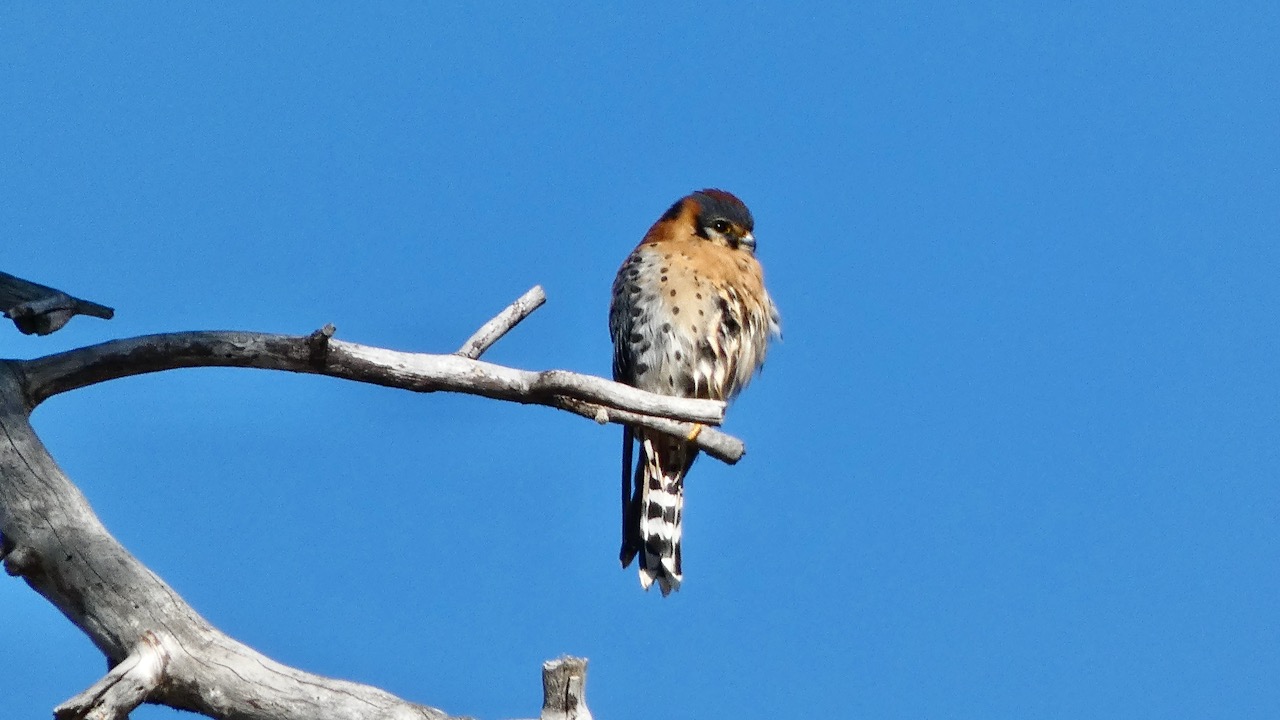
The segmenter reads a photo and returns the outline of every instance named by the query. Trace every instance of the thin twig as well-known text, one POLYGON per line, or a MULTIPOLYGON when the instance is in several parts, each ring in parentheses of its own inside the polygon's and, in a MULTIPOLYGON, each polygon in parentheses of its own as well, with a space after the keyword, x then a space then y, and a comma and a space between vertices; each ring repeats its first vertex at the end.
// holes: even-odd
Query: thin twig
POLYGON ((546 302, 545 292, 540 285, 535 285, 495 317, 488 321, 469 338, 454 355, 476 360, 499 339, 535 310, 546 302))
MULTIPOLYGON (((553 406, 599 422, 610 422, 646 428, 679 437, 689 437, 695 430, 695 423, 656 417, 603 406, 568 397, 556 397, 553 402, 553 406)), ((746 453, 745 445, 740 439, 709 427, 703 427, 698 433, 693 443, 710 456, 731 465, 736 464, 746 453)))

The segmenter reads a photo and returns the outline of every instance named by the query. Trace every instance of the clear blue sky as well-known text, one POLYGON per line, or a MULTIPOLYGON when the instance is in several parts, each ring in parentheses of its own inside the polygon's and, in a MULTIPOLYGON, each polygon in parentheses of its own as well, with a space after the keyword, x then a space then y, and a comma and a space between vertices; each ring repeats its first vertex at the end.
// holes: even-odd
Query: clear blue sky
MULTIPOLYGON (((688 482, 685 589, 665 601, 617 567, 619 431, 553 411, 448 395, 423 396, 321 378, 243 370, 189 370, 115 382, 55 398, 36 412, 37 430, 115 535, 220 628, 280 661, 488 720, 537 715, 540 662, 566 652, 590 657, 589 701, 598 718, 1260 718, 1280 716, 1280 381, 1280 247, 1280 14, 1274 3, 724 3, 434 7, 292 3, 134 3, 112 9, 5 3, 0 14, 0 268, 116 307, 115 321, 79 320, 49 339, 0 332, 0 356, 29 357, 124 336, 198 328, 305 333, 332 321, 343 339, 407 350, 451 351, 485 319, 537 282, 550 302, 487 356, 510 365, 609 374, 608 289, 617 265, 659 213, 688 190, 716 185, 740 194, 753 210, 767 279, 784 316, 785 340, 728 418, 750 452, 737 468, 702 459, 688 482)), ((41 717, 103 673, 102 657, 79 632, 18 580, 0 579, 3 717, 41 717)), ((146 708, 136 720, 177 717, 170 709, 146 708)))

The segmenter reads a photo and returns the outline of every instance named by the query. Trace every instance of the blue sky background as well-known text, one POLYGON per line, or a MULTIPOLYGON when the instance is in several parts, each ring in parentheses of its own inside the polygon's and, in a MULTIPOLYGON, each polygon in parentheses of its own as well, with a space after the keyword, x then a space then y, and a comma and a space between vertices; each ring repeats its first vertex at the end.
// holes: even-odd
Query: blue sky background
MULTIPOLYGON (((616 566, 618 431, 553 411, 458 396, 418 395, 322 378, 244 370, 191 370, 118 381, 55 398, 35 413, 36 429, 115 535, 223 631, 281 661, 487 720, 537 715, 540 662, 566 652, 590 657, 589 702, 597 717, 1234 718, 1280 716, 1280 489, 1280 383, 1277 378, 1280 247, 1280 11, 1273 2, 821 3, 334 5, 303 3, 136 3, 110 8, 4 4, 0 18, 0 268, 116 307, 115 321, 80 320, 48 339, 0 331, 0 356, 25 357, 162 330, 235 329, 304 334, 332 321, 342 339, 405 350, 447 352, 530 285, 544 284, 550 301, 486 357, 509 365, 609 374, 606 304, 614 271, 651 222, 686 191, 716 185, 738 193, 752 208, 769 285, 783 313, 786 338, 728 418, 750 452, 737 468, 701 459, 688 484, 685 589, 665 601, 616 566)), ((41 717, 102 674, 102 657, 78 631, 17 579, 0 581, 4 717, 41 717)), ((177 717, 168 708, 142 708, 135 720, 177 717)))

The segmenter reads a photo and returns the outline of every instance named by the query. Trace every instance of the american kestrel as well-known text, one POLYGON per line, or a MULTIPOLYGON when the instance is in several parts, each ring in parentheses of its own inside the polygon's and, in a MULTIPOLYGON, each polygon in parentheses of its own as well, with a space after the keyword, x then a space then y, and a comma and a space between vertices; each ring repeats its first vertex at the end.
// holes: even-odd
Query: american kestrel
MULTIPOLYGON (((614 346, 614 380, 656 393, 686 397, 731 401, 747 384, 764 361, 770 336, 779 334, 779 315, 765 288, 761 266, 756 257, 752 215, 743 202, 727 191, 708 189, 693 193, 673 204, 651 228, 623 264, 614 281, 609 323, 614 346)), ((656 580, 664 597, 682 582, 681 545, 684 477, 699 452, 687 439, 629 427, 624 428, 622 486, 623 520, 620 560, 625 569, 638 554, 640 583, 647 590, 656 580), (639 442, 640 456, 631 481, 632 437, 639 442)))

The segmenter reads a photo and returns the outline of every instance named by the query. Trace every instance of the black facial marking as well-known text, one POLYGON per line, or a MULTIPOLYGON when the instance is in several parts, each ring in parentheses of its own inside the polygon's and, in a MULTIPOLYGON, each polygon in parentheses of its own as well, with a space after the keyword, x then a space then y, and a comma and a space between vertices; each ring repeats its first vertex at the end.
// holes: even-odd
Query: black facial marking
MULTIPOLYGON (((754 221, 750 212, 740 200, 727 192, 709 189, 693 193, 692 197, 697 201, 700 211, 696 223, 698 236, 707 237, 706 229, 719 219, 740 227, 750 233, 754 227, 754 221)), ((736 238, 730 237, 730 242, 736 246, 736 238)))

